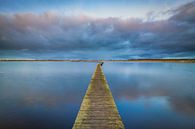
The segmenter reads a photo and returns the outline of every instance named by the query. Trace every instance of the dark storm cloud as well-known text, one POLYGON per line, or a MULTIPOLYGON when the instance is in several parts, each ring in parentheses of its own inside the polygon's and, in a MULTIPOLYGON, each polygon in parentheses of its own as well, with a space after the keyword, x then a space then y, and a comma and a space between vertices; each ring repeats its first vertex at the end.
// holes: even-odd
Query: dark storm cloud
POLYGON ((176 12, 174 13, 176 14, 172 17, 171 18, 172 20, 181 21, 194 23, 195 21, 194 13, 195 11, 195 2, 191 2, 191 3, 186 4, 172 11, 176 12))
POLYGON ((46 12, 42 14, 27 13, 7 14, 0 14, 0 50, 18 50, 22 49, 31 50, 51 50, 74 51, 104 51, 104 53, 115 52, 112 56, 115 58, 130 58, 135 56, 139 58, 146 57, 173 57, 178 55, 183 56, 182 53, 185 53, 185 56, 189 57, 193 56, 195 49, 195 23, 194 19, 195 15, 195 2, 191 2, 176 9, 171 10, 172 15, 168 20, 148 21, 143 21, 142 19, 130 18, 126 19, 116 18, 94 18, 83 15, 71 16, 61 16, 57 13, 53 12, 46 12))

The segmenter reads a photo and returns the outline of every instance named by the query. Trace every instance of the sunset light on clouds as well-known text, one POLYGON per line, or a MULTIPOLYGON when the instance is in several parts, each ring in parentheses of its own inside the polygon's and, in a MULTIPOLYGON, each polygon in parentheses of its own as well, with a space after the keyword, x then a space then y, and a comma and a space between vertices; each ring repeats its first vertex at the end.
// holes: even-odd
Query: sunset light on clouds
POLYGON ((60 59, 120 59, 143 58, 195 58, 195 2, 190 0, 165 1, 155 0, 149 0, 145 1, 137 0, 136 1, 124 0, 120 1, 114 0, 103 1, 83 0, 75 0, 71 1, 63 0, 28 0, 30 1, 20 0, 15 1, 9 0, 4 1, 0 0, 0 58, 38 58, 51 59, 55 58, 60 59))

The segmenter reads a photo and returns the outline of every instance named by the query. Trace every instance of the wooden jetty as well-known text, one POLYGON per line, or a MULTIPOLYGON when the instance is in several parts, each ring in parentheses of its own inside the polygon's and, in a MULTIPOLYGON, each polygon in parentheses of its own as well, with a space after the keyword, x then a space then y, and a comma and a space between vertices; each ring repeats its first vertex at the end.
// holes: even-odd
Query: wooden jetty
POLYGON ((117 108, 110 90, 106 80, 100 64, 98 64, 90 82, 89 86, 85 95, 76 119, 74 124, 73 129, 124 129, 124 126, 120 116, 118 112, 117 108))

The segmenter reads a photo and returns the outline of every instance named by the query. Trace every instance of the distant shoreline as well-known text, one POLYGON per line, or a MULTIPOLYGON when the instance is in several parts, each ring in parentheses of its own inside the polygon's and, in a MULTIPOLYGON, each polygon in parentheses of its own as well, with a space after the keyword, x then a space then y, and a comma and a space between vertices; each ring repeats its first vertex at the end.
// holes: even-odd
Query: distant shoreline
POLYGON ((195 63, 195 59, 137 59, 121 60, 62 60, 58 59, 60 60, 54 59, 0 59, 0 62, 173 62, 188 63, 195 63))

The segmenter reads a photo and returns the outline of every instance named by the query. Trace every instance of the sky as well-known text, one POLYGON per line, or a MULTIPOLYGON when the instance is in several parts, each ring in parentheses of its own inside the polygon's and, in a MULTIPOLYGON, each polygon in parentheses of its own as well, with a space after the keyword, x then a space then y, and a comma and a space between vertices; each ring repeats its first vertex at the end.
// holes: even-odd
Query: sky
POLYGON ((64 0, 0 0, 0 58, 22 58, 45 59, 124 59, 147 58, 195 58, 195 1, 189 0, 119 0, 64 0))

